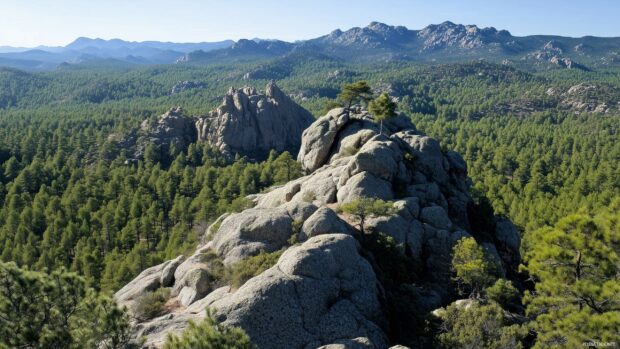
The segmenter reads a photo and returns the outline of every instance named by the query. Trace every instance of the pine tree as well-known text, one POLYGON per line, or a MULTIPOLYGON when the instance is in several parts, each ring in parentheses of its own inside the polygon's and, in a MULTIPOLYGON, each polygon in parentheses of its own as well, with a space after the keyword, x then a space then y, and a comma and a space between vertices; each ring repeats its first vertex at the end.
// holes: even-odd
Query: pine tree
POLYGON ((342 101, 348 112, 354 103, 366 102, 372 98, 372 92, 370 87, 366 81, 358 81, 353 83, 343 85, 341 92, 338 95, 338 100, 342 101))
POLYGON ((9 348, 47 348, 51 349, 62 348, 94 348, 101 344, 104 348, 121 349, 128 342, 129 318, 119 310, 113 300, 103 295, 98 295, 94 290, 87 287, 85 280, 74 273, 65 272, 60 270, 49 274, 20 269, 13 263, 0 263, 0 347, 5 346, 9 348))
POLYGON ((524 300, 527 305, 527 313, 535 319, 533 326, 537 333, 536 348, 546 348, 558 345, 573 347, 581 346, 583 342, 594 340, 604 342, 616 341, 620 322, 620 198, 610 205, 609 210, 596 216, 584 214, 571 215, 561 220, 553 227, 547 227, 536 230, 526 235, 525 243, 527 252, 524 256, 525 268, 536 281, 535 292, 527 294, 524 300))
POLYGON ((359 228, 363 237, 365 234, 365 223, 367 218, 371 216, 386 216, 392 214, 393 210, 393 204, 390 202, 386 202, 382 200, 373 198, 361 198, 341 205, 340 210, 353 216, 359 221, 359 228))
POLYGON ((385 91, 379 96, 370 102, 368 107, 371 114, 373 114, 375 120, 380 122, 380 134, 382 134, 383 126, 383 121, 392 117, 396 115, 396 103, 392 101, 389 95, 385 91))
POLYGON ((484 250, 476 241, 473 237, 467 237, 459 240, 453 248, 452 267, 454 271, 457 283, 462 291, 466 290, 472 297, 480 298, 484 289, 492 284, 494 280, 493 273, 494 269, 492 263, 486 255, 484 250))

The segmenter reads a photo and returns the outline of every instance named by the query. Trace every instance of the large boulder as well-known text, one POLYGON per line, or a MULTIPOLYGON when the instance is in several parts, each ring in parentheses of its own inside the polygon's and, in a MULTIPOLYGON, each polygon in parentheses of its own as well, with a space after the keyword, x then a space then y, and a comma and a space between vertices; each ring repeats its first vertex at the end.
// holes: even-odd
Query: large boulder
POLYGON ((401 141, 401 144, 405 145, 408 153, 412 156, 414 166, 427 176, 427 178, 441 184, 445 184, 448 179, 447 169, 449 169, 449 165, 448 160, 444 158, 438 141, 425 135, 421 135, 414 131, 409 130, 396 133, 393 137, 401 141))
POLYGON ((420 213, 420 219, 424 222, 430 224, 435 227, 439 229, 444 229, 448 230, 452 227, 452 223, 447 213, 442 207, 438 206, 430 206, 422 209, 420 213))
POLYGON ((213 235, 212 245, 215 251, 224 258, 224 264, 229 265, 233 264, 240 260, 257 254, 262 250, 268 252, 276 251, 286 244, 292 233, 292 227, 293 219, 289 216, 287 211, 279 208, 271 209, 254 208, 239 213, 233 214, 223 220, 218 231, 213 235))
POLYGON ((225 265, 231 265, 243 259, 257 254, 261 251, 272 252, 284 247, 293 234, 293 222, 298 221, 304 222, 318 209, 315 205, 305 202, 291 202, 275 208, 256 207, 227 216, 221 223, 218 230, 214 233, 209 246, 222 258, 225 265))
POLYGON ((334 211, 326 207, 321 207, 308 218, 303 224, 301 231, 303 239, 323 234, 332 233, 342 233, 346 234, 352 232, 352 228, 340 218, 338 216, 334 211))
POLYGON ((195 125, 198 131, 198 140, 208 143, 225 154, 231 155, 238 154, 245 155, 251 158, 265 158, 269 152, 273 149, 279 152, 287 151, 296 156, 300 146, 302 133, 314 120, 312 114, 297 104, 285 94, 273 83, 268 83, 264 93, 258 92, 255 88, 247 87, 240 89, 231 88, 225 96, 221 105, 206 116, 199 118, 195 125))
POLYGON ((174 275, 176 268, 180 265, 184 258, 182 255, 174 259, 146 269, 139 274, 136 278, 115 293, 114 297, 118 304, 130 308, 133 303, 141 297, 162 287, 170 286, 174 280, 174 275))
POLYGON ((301 245, 289 248, 280 258, 276 265, 262 274, 250 280, 235 292, 212 303, 216 316, 225 325, 241 326, 260 348, 304 348, 317 347, 339 341, 364 337, 376 348, 387 348, 386 338, 379 325, 383 321, 376 284, 377 280, 371 266, 359 253, 360 246, 352 236, 340 234, 328 234, 313 237, 301 245))
POLYGON ((369 218, 366 224, 366 230, 370 232, 381 233, 392 237, 397 244, 401 244, 406 248, 408 253, 415 261, 420 262, 422 259, 422 250, 424 242, 424 227, 421 222, 414 219, 408 220, 399 215, 390 215, 392 216, 376 217, 369 218))
POLYGON ((507 248, 517 253, 519 252, 521 239, 518 231, 514 225, 509 219, 501 218, 496 220, 495 235, 496 239, 507 248))
POLYGON ((408 197, 398 200, 393 203, 393 206, 396 211, 396 213, 408 221, 411 221, 419 217, 420 209, 420 201, 418 197, 408 197))
POLYGON ((402 159, 403 153, 396 143, 390 140, 385 136, 381 135, 377 135, 366 142, 352 158, 349 163, 347 170, 349 175, 354 175, 366 171, 382 179, 389 181, 393 181, 397 177, 402 159))
POLYGON ((213 289, 213 284, 214 278, 212 275, 214 268, 220 267, 218 257, 212 250, 211 243, 198 249, 194 254, 178 265, 174 274, 174 284, 170 285, 165 285, 172 287, 171 296, 176 297, 181 305, 187 306, 204 297, 213 289))
POLYGON ((329 157, 332 145, 337 136, 339 131, 349 120, 349 113, 342 108, 338 108, 331 111, 326 115, 315 121, 303 132, 301 145, 297 159, 301 164, 303 169, 308 173, 312 172, 326 163, 329 157))
POLYGON ((337 201, 340 203, 347 203, 363 197, 371 197, 386 200, 391 200, 394 196, 391 183, 368 172, 361 172, 349 178, 345 185, 338 190, 337 195, 337 201))

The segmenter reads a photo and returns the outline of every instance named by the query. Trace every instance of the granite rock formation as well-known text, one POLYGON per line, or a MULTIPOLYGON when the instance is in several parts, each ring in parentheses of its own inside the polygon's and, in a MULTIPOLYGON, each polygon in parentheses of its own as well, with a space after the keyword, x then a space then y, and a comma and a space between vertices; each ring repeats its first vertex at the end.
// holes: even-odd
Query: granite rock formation
POLYGON ((394 213, 383 217, 372 217, 366 222, 365 232, 386 234, 406 249, 418 271, 414 283, 405 285, 416 294, 415 305, 421 316, 456 300, 450 273, 451 249, 460 238, 474 236, 496 261, 502 274, 509 277, 519 263, 519 234, 510 222, 504 219, 496 219, 492 227, 483 232, 473 228, 472 219, 477 219, 474 205, 468 193, 469 182, 466 164, 458 153, 442 151, 437 141, 418 132, 408 119, 401 115, 385 122, 383 135, 367 111, 349 112, 342 109, 335 109, 310 125, 303 133, 298 159, 307 175, 255 197, 255 207, 225 216, 207 229, 208 241, 187 259, 181 257, 146 270, 116 294, 117 301, 129 307, 142 295, 159 287, 171 288, 170 310, 164 316, 134 324, 134 339, 145 338, 144 347, 161 347, 168 333, 181 333, 189 321, 204 318, 207 306, 223 324, 242 327, 260 348, 389 348, 391 319, 387 316, 385 287, 376 269, 376 256, 366 249, 356 223, 351 217, 338 211, 338 205, 363 197, 374 197, 393 201, 394 213), (275 265, 251 279, 237 289, 214 282, 213 258, 219 259, 224 266, 230 267, 263 251, 271 252, 285 250, 275 265))
POLYGON ((246 155, 252 158, 264 158, 273 149, 279 152, 288 151, 294 155, 297 153, 301 139, 301 132, 315 119, 311 114, 293 101, 273 83, 268 83, 264 93, 259 93, 255 88, 247 87, 240 89, 231 88, 225 96, 221 105, 206 116, 199 118, 196 124, 199 141, 207 142, 225 154, 239 154, 246 155))

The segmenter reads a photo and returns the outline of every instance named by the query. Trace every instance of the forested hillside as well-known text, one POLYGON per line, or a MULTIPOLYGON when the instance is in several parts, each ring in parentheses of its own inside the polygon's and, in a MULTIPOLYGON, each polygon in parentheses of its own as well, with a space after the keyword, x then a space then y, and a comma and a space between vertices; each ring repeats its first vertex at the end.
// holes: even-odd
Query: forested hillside
MULTIPOLYGON (((594 71, 549 69, 527 71, 482 61, 431 65, 406 62, 391 62, 371 64, 351 63, 319 55, 296 55, 250 63, 132 67, 63 66, 53 71, 36 73, 0 68, 0 260, 38 271, 67 270, 83 277, 83 286, 99 291, 117 291, 146 268, 194 250, 206 227, 224 212, 238 212, 253 205, 247 196, 302 176, 302 166, 288 153, 272 153, 266 161, 256 162, 240 157, 231 160, 203 143, 193 143, 186 149, 173 149, 164 156, 151 147, 138 162, 131 158, 122 140, 146 119, 152 119, 174 106, 182 106, 187 116, 203 116, 217 105, 230 86, 262 86, 275 79, 282 90, 317 117, 327 112, 345 83, 367 79, 375 96, 385 91, 420 130, 439 140, 442 148, 459 152, 466 162, 473 185, 470 191, 478 209, 505 216, 514 222, 527 241, 522 253, 532 260, 538 257, 532 238, 546 229, 566 230, 570 219, 594 220, 605 238, 617 246, 617 205, 611 203, 620 196, 620 69, 604 68, 594 71), (185 80, 198 83, 192 87, 171 94, 172 88, 185 80)), ((566 330, 549 323, 539 323, 539 333, 566 330)), ((531 270, 531 274, 552 280, 545 270, 531 270)), ((536 302, 527 305, 528 311, 536 312, 536 302)))

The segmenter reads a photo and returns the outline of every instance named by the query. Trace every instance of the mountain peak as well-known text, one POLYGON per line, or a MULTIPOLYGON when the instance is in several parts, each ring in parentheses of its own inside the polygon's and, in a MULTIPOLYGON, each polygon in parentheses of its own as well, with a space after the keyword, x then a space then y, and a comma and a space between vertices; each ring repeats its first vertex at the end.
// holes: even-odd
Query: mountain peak
POLYGON ((333 31, 329 34, 314 40, 312 40, 333 45, 341 45, 346 47, 367 48, 374 48, 390 46, 404 41, 410 37, 412 32, 405 27, 401 26, 391 26, 380 22, 374 21, 364 28, 356 27, 343 31, 339 29, 333 31))
POLYGON ((79 37, 77 38, 66 46, 66 47, 70 48, 71 47, 80 46, 82 45, 91 43, 95 41, 104 41, 100 38, 94 39, 86 37, 79 37))
POLYGON ((473 49, 483 47, 489 44, 495 44, 504 45, 511 36, 509 32, 505 30, 499 31, 493 27, 489 27, 481 28, 475 25, 468 25, 456 24, 450 21, 446 21, 439 24, 433 24, 426 27, 418 32, 418 36, 424 40, 422 50, 426 51, 454 47, 473 49))
POLYGON ((439 24, 438 26, 443 27, 441 26, 446 27, 454 27, 458 25, 456 24, 455 23, 448 20, 446 21, 445 21, 439 24))
POLYGON ((394 28, 393 26, 387 25, 387 24, 375 21, 372 21, 366 28, 376 31, 386 31, 394 28))

